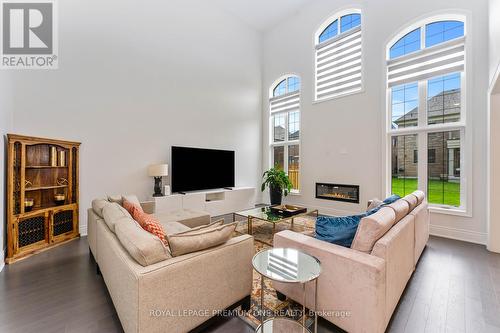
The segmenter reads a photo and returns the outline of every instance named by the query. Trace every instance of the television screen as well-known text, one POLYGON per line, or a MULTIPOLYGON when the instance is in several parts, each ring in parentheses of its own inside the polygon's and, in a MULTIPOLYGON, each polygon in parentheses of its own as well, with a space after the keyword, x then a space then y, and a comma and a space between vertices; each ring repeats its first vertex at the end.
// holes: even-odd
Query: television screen
POLYGON ((172 176, 171 180, 172 192, 181 192, 229 187, 235 187, 235 155, 234 151, 207 149, 183 147, 172 146, 171 159, 172 176))

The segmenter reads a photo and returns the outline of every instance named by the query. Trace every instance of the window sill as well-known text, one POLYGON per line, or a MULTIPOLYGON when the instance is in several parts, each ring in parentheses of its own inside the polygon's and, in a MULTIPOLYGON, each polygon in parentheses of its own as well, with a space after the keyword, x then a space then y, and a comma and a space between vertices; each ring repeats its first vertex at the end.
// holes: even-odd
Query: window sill
POLYGON ((291 191, 290 190, 289 195, 295 196, 299 196, 301 195, 300 191, 291 191))
POLYGON ((472 214, 463 209, 457 208, 447 208, 443 207, 429 206, 429 211, 430 213, 439 214, 450 215, 466 217, 472 217, 472 214))

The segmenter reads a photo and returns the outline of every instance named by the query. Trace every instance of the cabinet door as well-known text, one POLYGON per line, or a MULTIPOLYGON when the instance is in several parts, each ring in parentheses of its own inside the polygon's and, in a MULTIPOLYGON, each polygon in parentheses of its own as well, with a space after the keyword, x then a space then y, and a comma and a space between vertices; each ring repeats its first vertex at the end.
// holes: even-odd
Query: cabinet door
POLYGON ((31 215, 17 219, 14 232, 15 236, 14 253, 17 254, 23 252, 28 252, 40 247, 49 243, 48 230, 48 212, 43 212, 43 213, 31 215))
POLYGON ((50 222, 50 227, 51 243, 54 243, 66 240, 72 238, 77 232, 77 209, 76 205, 67 205, 67 206, 59 208, 54 209, 51 214, 50 222))
POLYGON ((204 193, 187 193, 186 195, 182 196, 182 209, 188 209, 196 211, 205 211, 205 202, 206 194, 204 193))

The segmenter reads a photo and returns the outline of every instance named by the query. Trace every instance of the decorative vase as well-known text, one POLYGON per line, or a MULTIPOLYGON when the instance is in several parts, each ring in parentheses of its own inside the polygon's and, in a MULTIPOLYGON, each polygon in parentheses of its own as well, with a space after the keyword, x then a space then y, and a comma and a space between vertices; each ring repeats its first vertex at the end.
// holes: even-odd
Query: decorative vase
POLYGON ((54 201, 57 206, 63 205, 65 202, 65 194, 56 194, 54 197, 54 201))
POLYGON ((55 146, 51 146, 50 149, 50 166, 55 167, 57 166, 58 161, 57 154, 57 150, 55 146))
POLYGON ((281 187, 277 186, 271 185, 269 189, 270 189, 270 199, 271 205, 280 205, 282 201, 282 191, 281 187))
POLYGON ((62 167, 66 167, 66 153, 63 149, 62 151, 59 151, 59 159, 58 164, 59 164, 58 166, 62 167))
POLYGON ((32 211, 34 204, 34 199, 30 198, 25 198, 24 202, 25 212, 28 212, 32 211))

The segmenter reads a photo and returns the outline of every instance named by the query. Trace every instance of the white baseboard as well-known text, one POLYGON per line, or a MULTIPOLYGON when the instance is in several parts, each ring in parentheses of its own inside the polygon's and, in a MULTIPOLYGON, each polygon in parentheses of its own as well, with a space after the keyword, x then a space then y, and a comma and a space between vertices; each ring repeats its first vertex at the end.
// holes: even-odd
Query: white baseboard
POLYGON ((79 228, 80 236, 87 236, 88 232, 87 231, 87 226, 86 224, 84 225, 80 225, 79 228))
POLYGON ((477 244, 486 245, 487 239, 487 234, 479 232, 467 230, 436 225, 430 224, 430 234, 435 236, 468 242, 477 244))

